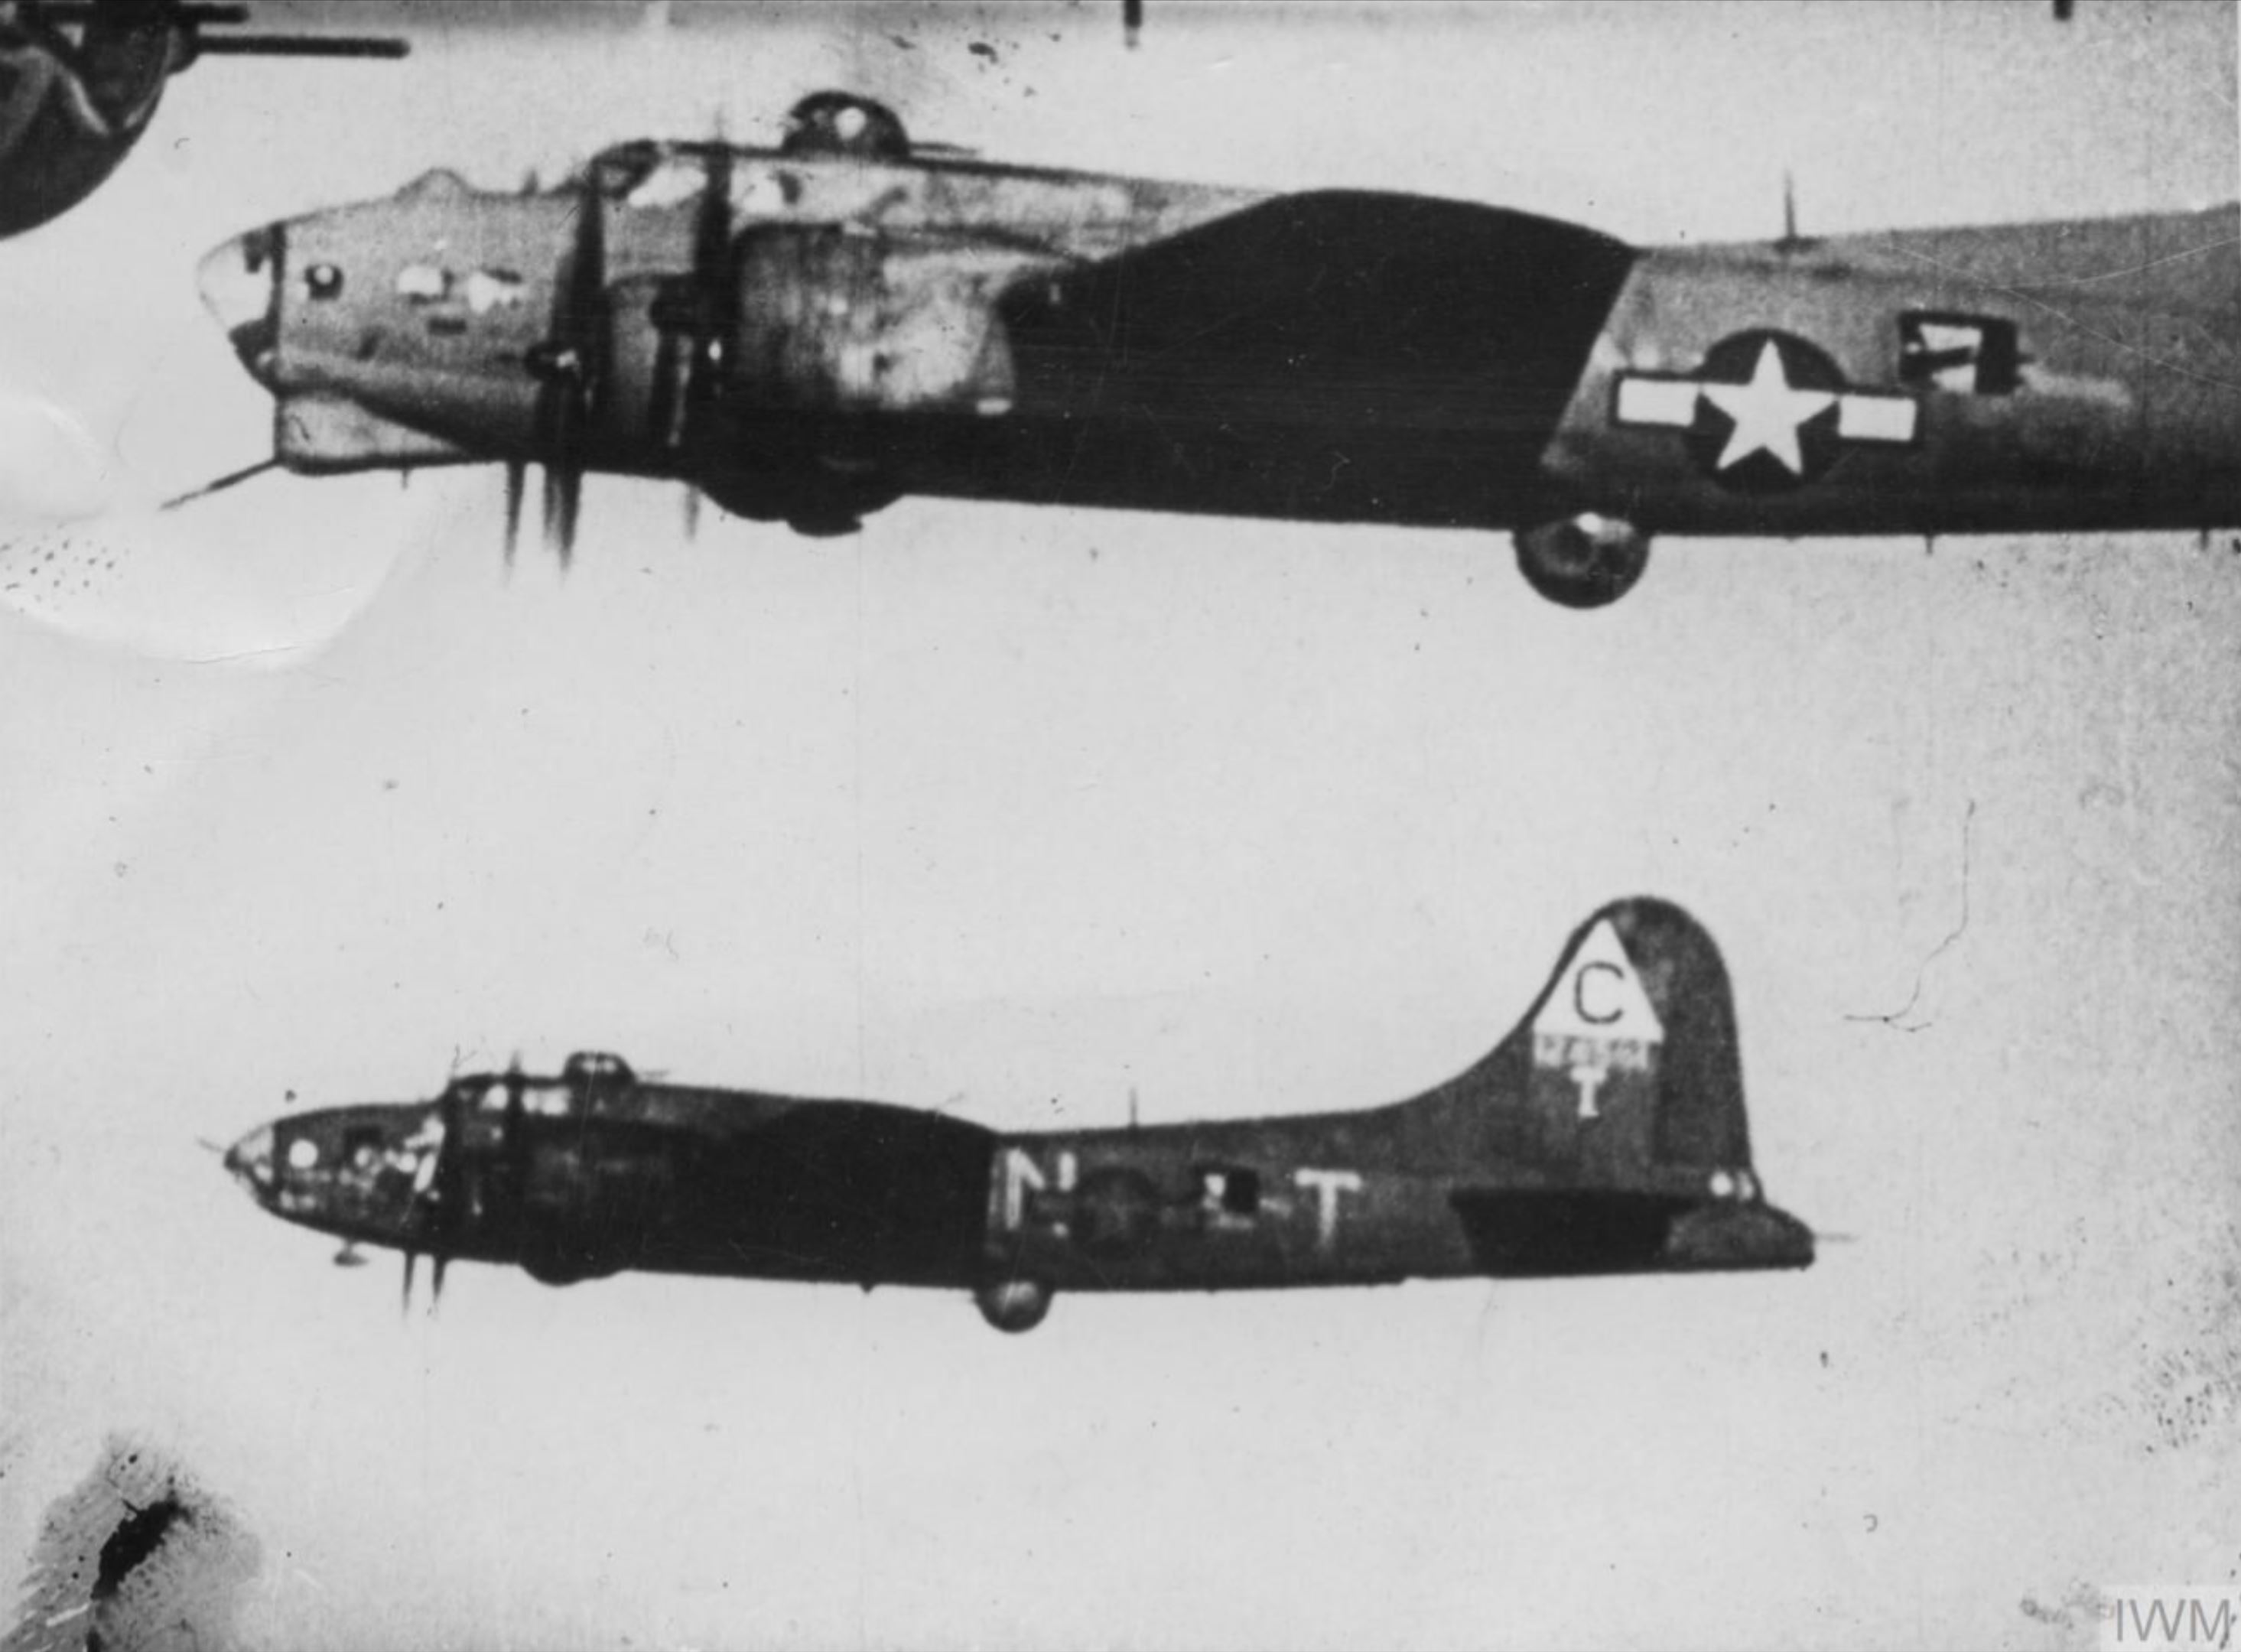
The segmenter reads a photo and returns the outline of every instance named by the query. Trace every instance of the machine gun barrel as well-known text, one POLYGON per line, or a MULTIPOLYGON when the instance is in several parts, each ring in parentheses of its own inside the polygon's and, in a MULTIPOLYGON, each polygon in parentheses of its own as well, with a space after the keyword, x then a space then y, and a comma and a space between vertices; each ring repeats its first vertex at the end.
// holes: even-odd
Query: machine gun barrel
POLYGON ((165 23, 193 28, 211 25, 237 25, 246 22, 251 15, 247 4, 223 3, 172 3, 171 0, 109 0, 104 4, 93 0, 58 0, 30 8, 40 21, 57 24, 101 22, 129 25, 165 23))
POLYGON ((217 36, 199 36, 195 43, 197 55, 397 59, 409 55, 410 43, 403 39, 366 37, 310 37, 264 35, 217 36))
POLYGON ((58 0, 32 8, 33 17, 48 25, 97 24, 125 28, 166 26, 183 30, 197 56, 213 55, 395 59, 409 55, 409 42, 400 38, 378 37, 220 33, 249 22, 251 8, 242 3, 205 3, 191 0, 58 0))

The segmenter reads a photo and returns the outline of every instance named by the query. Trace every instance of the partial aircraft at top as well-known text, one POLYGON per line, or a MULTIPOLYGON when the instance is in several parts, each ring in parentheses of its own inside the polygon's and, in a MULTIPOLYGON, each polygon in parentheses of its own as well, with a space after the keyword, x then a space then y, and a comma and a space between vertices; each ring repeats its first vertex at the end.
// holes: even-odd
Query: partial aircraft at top
POLYGON ((611 147, 563 187, 487 194, 439 170, 388 198, 267 224, 215 251, 200 278, 244 366, 277 401, 271 460, 302 475, 492 461, 507 466, 510 552, 528 465, 544 468, 548 536, 567 553, 586 472, 676 478, 738 514, 827 535, 912 492, 1052 505, 1511 531, 1523 574, 1546 597, 1578 607, 1614 601, 1641 577, 1652 534, 1809 536, 2223 527, 2241 522, 2241 210, 1642 250, 1575 224, 1475 203, 1351 191, 1282 194, 993 164, 911 140, 891 110, 831 91, 797 104, 777 149, 646 140, 611 147))
POLYGON ((122 164, 153 118, 169 77, 205 55, 396 57, 408 50, 403 40, 332 35, 248 35, 221 32, 250 21, 247 5, 182 0, 8 0, 0 5, 0 237, 44 224, 84 199, 122 164))
POLYGON ((224 1163, 266 1211, 345 1241, 403 1251, 408 1300, 416 1255, 433 1258, 438 1291, 451 1261, 512 1264, 555 1286, 637 1270, 972 1291, 989 1323, 1015 1332, 1040 1323, 1057 1291, 1195 1291, 1395 1283, 1409 1278, 1527 1277, 1794 1268, 1810 1265, 1813 1234, 1765 1199, 1752 1164, 1730 986, 1714 941, 1678 906, 1641 898, 1611 903, 1580 926, 1535 1006, 1493 1050, 1457 1076, 1411 1099, 1359 1111, 1007 1135, 947 1114, 893 1105, 705 1088, 641 1080, 615 1055, 580 1053, 549 1079, 514 1071, 456 1077, 434 1101, 347 1106, 291 1114, 256 1128, 226 1153, 224 1163))

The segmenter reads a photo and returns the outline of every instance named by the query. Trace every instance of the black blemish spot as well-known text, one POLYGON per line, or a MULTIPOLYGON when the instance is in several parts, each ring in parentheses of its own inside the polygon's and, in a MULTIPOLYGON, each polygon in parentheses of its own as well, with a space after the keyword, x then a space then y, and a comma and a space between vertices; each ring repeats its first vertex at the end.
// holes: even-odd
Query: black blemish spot
POLYGON ((998 50, 992 44, 982 41, 973 41, 968 46, 968 50, 974 55, 992 63, 999 61, 998 50))
POLYGON ((161 1448, 111 1435, 88 1475, 47 1505, 39 1539, 18 1587, 13 1625, 0 1624, 0 1649, 109 1649, 157 1646, 232 1647, 239 1645, 238 1619, 262 1562, 258 1544, 224 1503, 203 1488, 191 1471, 161 1448))
POLYGON ((127 1577, 157 1551, 176 1522, 192 1520, 189 1510, 169 1495, 142 1508, 127 1503, 128 1516, 120 1522, 103 1546, 90 1598, 97 1602, 112 1597, 127 1577))

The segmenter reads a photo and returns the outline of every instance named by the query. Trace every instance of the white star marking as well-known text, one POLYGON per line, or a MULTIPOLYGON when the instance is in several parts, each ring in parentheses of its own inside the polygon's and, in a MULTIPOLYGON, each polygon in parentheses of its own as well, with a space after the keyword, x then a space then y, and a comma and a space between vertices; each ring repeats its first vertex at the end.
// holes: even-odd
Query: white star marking
POLYGON ((1776 344, 1770 339, 1764 344, 1748 384, 1703 383, 1699 392, 1735 423, 1716 468, 1724 470, 1760 451, 1765 451, 1794 474, 1803 475, 1804 465, 1798 439, 1799 427, 1837 401, 1835 392, 1798 390, 1789 384, 1776 344))

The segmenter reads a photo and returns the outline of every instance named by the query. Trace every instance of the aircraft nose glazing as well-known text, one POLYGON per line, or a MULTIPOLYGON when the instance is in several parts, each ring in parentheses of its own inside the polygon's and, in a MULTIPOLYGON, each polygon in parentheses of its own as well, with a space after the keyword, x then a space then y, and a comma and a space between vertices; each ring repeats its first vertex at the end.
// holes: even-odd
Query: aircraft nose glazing
POLYGON ((261 381, 266 375, 268 360, 278 340, 278 304, 282 259, 278 228, 255 230, 221 244, 204 257, 197 271, 197 284, 204 303, 224 330, 244 368, 261 381))
POLYGON ((269 1123, 252 1131, 234 1144, 224 1155, 223 1166, 254 1195, 261 1200, 271 1194, 275 1187, 275 1133, 269 1123))

